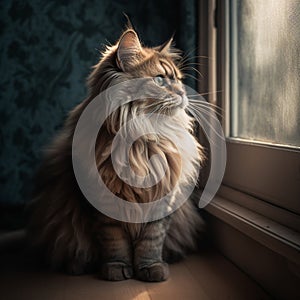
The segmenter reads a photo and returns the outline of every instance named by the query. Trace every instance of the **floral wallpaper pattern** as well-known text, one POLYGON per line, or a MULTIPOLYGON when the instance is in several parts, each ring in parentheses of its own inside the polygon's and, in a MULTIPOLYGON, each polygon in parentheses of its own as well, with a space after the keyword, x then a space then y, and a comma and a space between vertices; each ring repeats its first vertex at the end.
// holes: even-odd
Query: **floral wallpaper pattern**
POLYGON ((114 43, 124 28, 126 22, 123 12, 129 15, 144 44, 151 46, 161 44, 175 32, 175 37, 178 47, 185 51, 195 50, 197 33, 196 14, 197 0, 154 0, 150 1, 108 0, 75 1, 59 0, 54 1, 38 0, 13 0, 0 2, 0 118, 1 122, 0 135, 0 185, 0 207, 21 206, 30 199, 30 191, 32 187, 32 176, 41 156, 41 150, 51 139, 60 126, 68 111, 84 98, 86 93, 85 80, 92 65, 96 63, 99 57, 99 52, 107 42, 114 43))

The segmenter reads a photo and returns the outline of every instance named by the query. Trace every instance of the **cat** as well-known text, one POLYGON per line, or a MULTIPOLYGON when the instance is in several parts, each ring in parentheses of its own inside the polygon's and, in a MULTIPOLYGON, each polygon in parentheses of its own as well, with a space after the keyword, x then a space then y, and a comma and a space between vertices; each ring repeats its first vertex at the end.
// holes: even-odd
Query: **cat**
POLYGON ((100 93, 116 83, 136 78, 152 78, 152 85, 163 94, 165 100, 156 102, 152 99, 124 104, 105 121, 98 134, 95 152, 95 156, 99 173, 110 191, 129 202, 147 203, 158 199, 172 190, 176 184, 184 185, 197 180, 196 166, 201 165, 204 159, 203 150, 192 134, 193 120, 187 113, 188 100, 182 82, 183 74, 180 70, 181 53, 173 47, 171 39, 161 46, 150 48, 142 46, 136 31, 128 25, 115 45, 107 46, 100 60, 94 67, 88 79, 89 96, 71 111, 61 131, 47 149, 37 175, 36 190, 32 206, 32 213, 29 230, 35 246, 42 250, 43 255, 52 268, 65 269, 67 273, 78 275, 94 270, 98 272, 102 279, 115 281, 133 278, 140 280, 157 282, 166 280, 169 275, 168 263, 182 258, 188 251, 196 249, 196 239, 203 226, 203 222, 194 204, 189 199, 178 209, 171 214, 161 219, 145 223, 133 223, 116 220, 98 211, 84 197, 75 178, 72 163, 72 141, 77 122, 87 105, 100 93), (196 153, 192 153, 188 145, 183 145, 183 154, 182 158, 167 136, 142 136, 132 144, 130 160, 133 169, 141 175, 145 175, 149 170, 148 154, 161 154, 167 163, 165 177, 153 188, 144 189, 135 187, 125 183, 117 176, 111 161, 111 144, 121 124, 126 123, 132 114, 147 112, 150 106, 161 115, 171 117, 184 132, 192 138, 197 148, 196 153), (188 172, 181 172, 186 164, 188 172))

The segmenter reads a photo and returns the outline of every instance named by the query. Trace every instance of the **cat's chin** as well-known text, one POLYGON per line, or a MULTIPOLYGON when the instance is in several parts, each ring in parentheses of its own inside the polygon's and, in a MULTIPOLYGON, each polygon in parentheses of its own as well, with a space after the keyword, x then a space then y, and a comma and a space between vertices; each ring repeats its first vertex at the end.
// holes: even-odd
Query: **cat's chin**
POLYGON ((182 96, 178 101, 177 108, 185 110, 187 108, 188 104, 188 98, 186 96, 182 96))

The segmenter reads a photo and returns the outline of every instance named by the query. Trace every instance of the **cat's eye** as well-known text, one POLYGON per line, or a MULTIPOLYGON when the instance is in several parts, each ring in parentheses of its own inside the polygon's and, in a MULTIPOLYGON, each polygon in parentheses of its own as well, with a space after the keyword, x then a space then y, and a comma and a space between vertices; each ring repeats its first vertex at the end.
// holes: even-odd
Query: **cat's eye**
POLYGON ((166 79, 162 76, 156 76, 155 78, 154 76, 154 81, 157 85, 161 86, 165 86, 166 84, 166 79))

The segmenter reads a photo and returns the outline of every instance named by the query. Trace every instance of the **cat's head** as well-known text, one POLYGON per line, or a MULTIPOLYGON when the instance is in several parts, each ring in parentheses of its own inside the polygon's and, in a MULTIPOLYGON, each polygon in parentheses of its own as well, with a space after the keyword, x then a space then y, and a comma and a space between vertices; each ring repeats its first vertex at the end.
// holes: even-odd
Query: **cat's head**
POLYGON ((146 78, 152 79, 147 87, 156 91, 159 95, 160 101, 156 99, 149 99, 148 103, 144 101, 145 106, 149 107, 149 104, 163 105, 169 112, 173 109, 184 109, 188 102, 182 82, 183 75, 178 65, 181 59, 179 51, 172 47, 172 38, 162 45, 157 47, 149 48, 142 45, 136 32, 131 27, 123 33, 118 41, 115 45, 107 47, 100 61, 95 67, 89 79, 89 83, 91 92, 95 96, 108 87, 125 79, 146 78))

